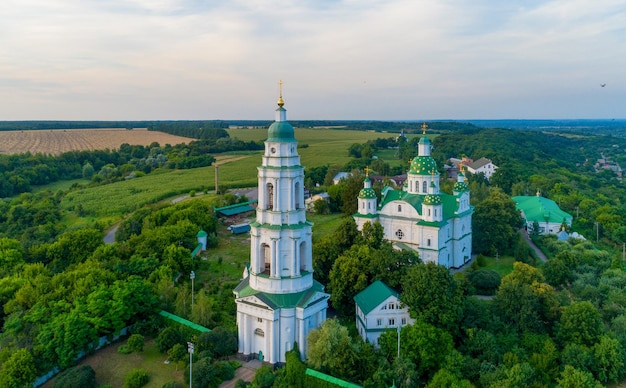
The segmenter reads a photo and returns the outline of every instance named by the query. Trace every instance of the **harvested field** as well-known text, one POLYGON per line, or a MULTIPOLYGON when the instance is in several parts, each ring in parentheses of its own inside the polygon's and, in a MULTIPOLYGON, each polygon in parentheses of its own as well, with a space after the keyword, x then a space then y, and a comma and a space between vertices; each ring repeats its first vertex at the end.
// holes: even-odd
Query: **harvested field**
POLYGON ((36 130, 14 131, 0 131, 0 154, 12 154, 29 152, 33 154, 38 153, 56 155, 69 151, 119 149, 120 145, 126 143, 132 145, 142 145, 146 146, 154 142, 158 143, 162 146, 166 144, 172 145, 191 142, 193 139, 177 136, 155 131, 148 131, 144 128, 128 130, 116 128, 114 129, 83 129, 61 130, 36 130))

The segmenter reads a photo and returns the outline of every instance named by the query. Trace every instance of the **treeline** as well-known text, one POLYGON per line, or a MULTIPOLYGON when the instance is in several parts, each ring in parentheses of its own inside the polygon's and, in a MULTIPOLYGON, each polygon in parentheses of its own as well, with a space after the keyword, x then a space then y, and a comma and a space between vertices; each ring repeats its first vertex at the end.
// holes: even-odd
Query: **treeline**
POLYGON ((228 123, 221 121, 178 121, 174 122, 161 122, 146 126, 149 131, 157 131, 167 133, 173 135, 197 139, 215 139, 224 138, 229 136, 225 129, 228 129, 228 123))
POLYGON ((167 168, 184 169, 202 167, 211 165, 215 159, 209 152, 223 152, 229 150, 258 149, 259 145, 241 142, 236 139, 222 138, 222 142, 201 141, 185 144, 160 146, 156 141, 148 146, 123 144, 116 150, 73 151, 66 152, 56 156, 28 153, 8 155, 0 155, 0 197, 10 197, 31 191, 34 186, 44 185, 58 181, 85 178, 96 184, 107 183, 123 179, 129 179, 150 173, 158 168, 167 168))
MULTIPOLYGON (((339 130, 354 130, 399 133, 403 131, 406 133, 421 133, 423 121, 372 121, 350 120, 289 120, 294 127, 301 128, 329 127, 339 130)), ((449 121, 427 121, 428 132, 435 131, 457 131, 478 128, 469 123, 449 121)), ((231 126, 266 128, 273 122, 268 120, 231 120, 227 122, 231 126)))

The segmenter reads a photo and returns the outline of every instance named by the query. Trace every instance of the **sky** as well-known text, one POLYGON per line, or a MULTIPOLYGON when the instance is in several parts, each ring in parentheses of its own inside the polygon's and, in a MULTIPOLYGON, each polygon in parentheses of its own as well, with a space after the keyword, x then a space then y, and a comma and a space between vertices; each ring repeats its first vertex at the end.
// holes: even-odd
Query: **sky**
POLYGON ((283 95, 290 120, 394 120, 626 118, 626 0, 280 0, 1 0, 0 5, 0 120, 154 120, 273 119, 281 79, 283 95))

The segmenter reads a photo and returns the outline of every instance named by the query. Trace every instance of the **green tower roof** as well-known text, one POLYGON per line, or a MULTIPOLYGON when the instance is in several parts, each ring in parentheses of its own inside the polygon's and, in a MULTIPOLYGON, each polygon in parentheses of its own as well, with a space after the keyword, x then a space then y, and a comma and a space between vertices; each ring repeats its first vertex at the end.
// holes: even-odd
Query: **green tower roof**
POLYGON ((294 133, 294 129, 292 125, 285 121, 278 121, 271 124, 268 131, 268 137, 267 141, 274 142, 295 142, 294 133))
POLYGON ((432 157, 428 156, 417 156, 412 160, 408 174, 429 175, 437 171, 437 166, 435 161, 432 157))
POLYGON ((369 199, 376 198, 376 196, 375 191, 371 188, 364 188, 360 190, 359 194, 359 198, 365 199, 369 199))

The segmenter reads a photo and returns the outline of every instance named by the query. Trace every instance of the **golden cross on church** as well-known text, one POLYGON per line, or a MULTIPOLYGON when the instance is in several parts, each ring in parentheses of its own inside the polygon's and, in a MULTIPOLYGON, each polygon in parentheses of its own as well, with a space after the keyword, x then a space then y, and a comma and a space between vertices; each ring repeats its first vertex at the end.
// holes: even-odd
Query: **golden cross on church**
POLYGON ((366 166, 365 169, 366 177, 370 176, 369 175, 369 170, 370 170, 368 166, 366 166))
POLYGON ((278 83, 279 87, 279 97, 278 104, 281 108, 284 104, 284 101, 282 97, 282 89, 283 81, 281 80, 280 79, 278 83))
POLYGON ((426 134, 426 131, 428 127, 426 123, 424 122, 422 125, 423 136, 424 135, 426 134))

